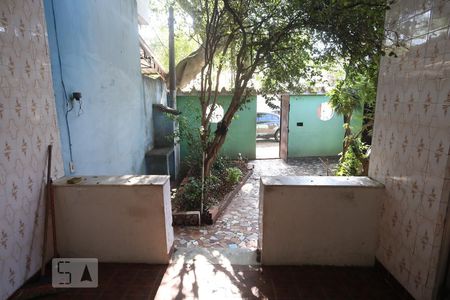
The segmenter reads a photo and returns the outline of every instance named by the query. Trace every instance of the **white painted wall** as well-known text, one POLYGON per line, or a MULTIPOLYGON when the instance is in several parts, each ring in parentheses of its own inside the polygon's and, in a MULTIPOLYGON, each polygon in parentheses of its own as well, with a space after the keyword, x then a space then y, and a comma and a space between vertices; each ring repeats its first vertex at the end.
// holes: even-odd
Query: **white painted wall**
POLYGON ((81 257, 98 258, 100 262, 159 263, 169 263, 169 253, 173 243, 173 235, 170 194, 169 176, 146 175, 142 176, 128 176, 83 177, 83 182, 75 185, 67 184, 68 176, 55 182, 55 203, 58 249, 62 257, 81 257))
POLYGON ((322 177, 318 176, 306 177, 261 177, 260 208, 262 212, 262 231, 259 248, 262 248, 262 263, 266 265, 300 265, 373 266, 375 259, 375 254, 378 231, 378 221, 380 209, 380 200, 384 191, 383 186, 367 177, 322 177))
POLYGON ((56 112, 50 65, 46 25, 42 0, 33 1, 23 0, 0 0, 0 7, 0 131, 0 299, 7 299, 40 269, 43 245, 44 213, 44 196, 47 161, 47 145, 53 145, 51 177, 58 177, 64 174, 56 112))
MULTIPOLYGON (((437 299, 448 263, 449 252, 447 238, 450 242, 449 222, 450 176, 450 34, 450 1, 444 0, 417 1, 400 0, 392 4, 386 15, 385 28, 390 32, 399 33, 399 45, 410 45, 406 47, 393 48, 396 56, 383 56, 380 61, 380 69, 378 78, 377 97, 370 162, 369 175, 386 185, 386 195, 382 201, 384 209, 381 216, 380 229, 380 241, 377 252, 377 258, 408 291, 416 299, 437 299)), ((386 44, 393 47, 391 39, 387 37, 386 44)))

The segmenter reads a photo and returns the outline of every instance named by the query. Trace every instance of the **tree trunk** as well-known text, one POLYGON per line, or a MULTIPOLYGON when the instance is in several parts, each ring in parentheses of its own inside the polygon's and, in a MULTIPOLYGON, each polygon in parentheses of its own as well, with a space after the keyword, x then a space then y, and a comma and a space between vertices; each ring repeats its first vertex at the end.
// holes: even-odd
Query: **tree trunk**
POLYGON ((369 133, 372 131, 373 127, 373 119, 368 117, 373 115, 373 106, 370 105, 366 103, 364 106, 363 115, 363 128, 366 128, 362 131, 361 138, 362 142, 363 142, 368 145, 371 145, 372 141, 372 137, 369 133))
POLYGON ((345 128, 344 136, 343 147, 342 157, 345 157, 345 155, 347 151, 349 146, 349 142, 348 138, 351 134, 350 124, 352 115, 350 114, 344 114, 343 116, 345 128))
POLYGON ((232 121, 234 115, 240 107, 241 103, 241 98, 244 92, 245 87, 235 92, 233 96, 232 100, 221 122, 217 123, 217 129, 216 129, 213 141, 209 144, 206 150, 205 167, 205 176, 210 176, 212 167, 222 146, 224 143, 228 132, 228 128, 232 121))
POLYGON ((207 155, 205 158, 205 176, 210 176, 213 165, 216 159, 220 149, 222 146, 224 142, 226 137, 226 133, 216 133, 216 136, 219 135, 219 137, 215 143, 211 144, 208 148, 207 155))

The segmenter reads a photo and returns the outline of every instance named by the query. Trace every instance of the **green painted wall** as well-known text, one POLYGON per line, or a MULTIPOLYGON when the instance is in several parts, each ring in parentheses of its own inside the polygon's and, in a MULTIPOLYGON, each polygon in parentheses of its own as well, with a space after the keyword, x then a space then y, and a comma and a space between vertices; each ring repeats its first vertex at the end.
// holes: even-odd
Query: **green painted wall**
MULTIPOLYGON (((320 120, 317 112, 321 103, 328 101, 329 97, 325 95, 301 95, 299 96, 291 95, 290 102, 289 124, 288 147, 288 157, 326 156, 334 156, 339 154, 342 150, 343 137, 344 133, 343 122, 343 117, 334 113, 333 117, 327 121, 320 120), (297 122, 303 122, 303 127, 297 126, 297 122)), ((352 127, 355 133, 360 130, 362 122, 362 116, 361 112, 356 112, 353 117, 352 122, 352 127)))
MULTIPOLYGON (((231 124, 224 144, 221 150, 221 154, 232 158, 236 158, 240 152, 244 158, 255 159, 256 155, 256 96, 251 98, 251 101, 247 103, 243 109, 237 112, 231 124)), ((177 96, 177 108, 181 111, 183 116, 188 118, 191 131, 199 130, 200 124, 200 106, 197 96, 177 96)), ((218 96, 218 103, 226 110, 231 101, 231 96, 218 96)), ((186 141, 181 140, 181 161, 185 158, 188 153, 188 147, 186 141)), ((212 133, 215 129, 215 124, 212 124, 212 133)))

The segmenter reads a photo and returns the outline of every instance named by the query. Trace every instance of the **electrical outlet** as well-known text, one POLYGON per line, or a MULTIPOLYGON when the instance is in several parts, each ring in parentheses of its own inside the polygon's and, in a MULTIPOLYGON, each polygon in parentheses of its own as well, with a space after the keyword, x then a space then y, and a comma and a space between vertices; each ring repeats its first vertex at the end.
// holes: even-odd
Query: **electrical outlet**
POLYGON ((75 171, 75 166, 73 162, 71 162, 73 161, 69 162, 69 168, 71 173, 74 173, 75 171))

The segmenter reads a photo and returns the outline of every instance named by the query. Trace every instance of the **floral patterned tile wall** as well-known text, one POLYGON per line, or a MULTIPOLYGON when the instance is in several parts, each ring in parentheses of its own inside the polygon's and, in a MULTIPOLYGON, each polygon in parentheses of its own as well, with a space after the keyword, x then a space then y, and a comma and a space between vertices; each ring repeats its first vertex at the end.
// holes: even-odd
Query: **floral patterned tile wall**
MULTIPOLYGON (((450 0, 423 0, 419 1, 398 0, 388 12, 386 19, 387 28, 398 34, 403 46, 396 49, 397 57, 386 57, 382 58, 378 87, 373 144, 369 175, 386 184, 387 196, 383 203, 380 229, 379 246, 377 257, 408 290, 416 299, 431 299, 436 291, 437 274, 450 188, 449 166, 450 120, 450 0)), ((392 44, 387 38, 386 45, 392 44)))
POLYGON ((39 269, 42 249, 44 216, 43 211, 43 189, 45 185, 47 156, 47 145, 54 145, 52 177, 62 176, 62 162, 60 153, 59 134, 57 126, 45 24, 43 12, 43 4, 41 0, 1 0, 0 5, 0 299, 5 299, 11 294, 39 269))

